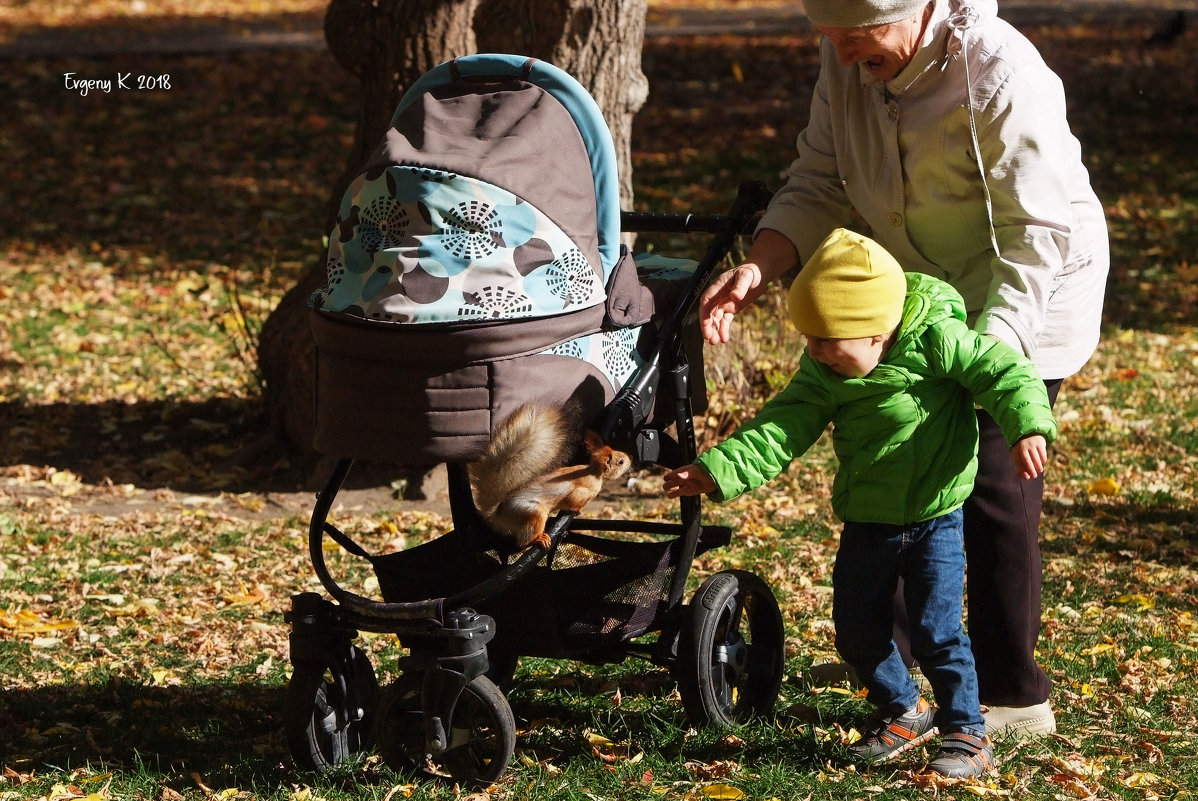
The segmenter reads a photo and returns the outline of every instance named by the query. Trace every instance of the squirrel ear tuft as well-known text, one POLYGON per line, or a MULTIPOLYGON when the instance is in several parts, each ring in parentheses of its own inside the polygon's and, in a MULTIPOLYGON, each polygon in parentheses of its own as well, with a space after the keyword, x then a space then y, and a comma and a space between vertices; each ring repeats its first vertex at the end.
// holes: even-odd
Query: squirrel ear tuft
POLYGON ((591 430, 586 430, 584 437, 584 443, 588 450, 594 451, 604 447, 603 441, 597 433, 591 430))

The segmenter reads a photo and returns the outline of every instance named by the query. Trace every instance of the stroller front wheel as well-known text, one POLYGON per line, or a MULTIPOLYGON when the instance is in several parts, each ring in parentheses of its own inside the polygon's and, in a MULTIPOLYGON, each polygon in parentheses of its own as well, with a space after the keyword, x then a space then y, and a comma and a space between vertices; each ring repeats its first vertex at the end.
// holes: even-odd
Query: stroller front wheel
POLYGON ((422 697, 423 673, 403 674, 384 689, 376 717, 374 740, 385 763, 396 771, 431 779, 452 781, 471 786, 484 785, 497 780, 507 768, 515 747, 516 728, 511 708, 500 689, 487 676, 478 676, 465 685, 457 701, 448 730, 448 748, 435 756, 427 754, 422 697))
POLYGON ((754 573, 738 570, 728 570, 711 575, 697 590, 687 610, 679 636, 678 657, 673 669, 684 707, 690 720, 697 725, 713 724, 727 726, 745 722, 752 716, 770 714, 780 689, 784 658, 784 631, 780 609, 770 587, 754 573))
POLYGON ((287 689, 284 724, 286 741, 293 758, 299 767, 323 771, 360 758, 370 745, 371 715, 377 692, 377 682, 373 668, 366 654, 356 646, 351 646, 346 659, 334 658, 329 665, 321 662, 303 662, 296 664, 287 689))

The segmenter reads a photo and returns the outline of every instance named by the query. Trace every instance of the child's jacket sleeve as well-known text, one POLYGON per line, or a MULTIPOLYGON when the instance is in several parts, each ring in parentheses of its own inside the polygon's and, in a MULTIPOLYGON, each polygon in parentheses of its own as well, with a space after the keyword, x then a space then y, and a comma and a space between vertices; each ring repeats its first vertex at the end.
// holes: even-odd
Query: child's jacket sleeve
POLYGON ((711 475, 718 488, 711 496, 716 502, 723 502, 759 487, 780 475, 794 459, 806 452, 818 439, 831 419, 835 406, 832 395, 814 370, 805 369, 802 362, 800 369, 782 391, 766 403, 755 417, 718 445, 705 453, 697 460, 711 475))
POLYGON ((939 332, 951 331, 953 335, 943 337, 936 351, 940 354, 940 369, 967 389, 977 403, 997 421, 1009 446, 1032 434, 1042 434, 1050 445, 1056 437, 1057 428, 1044 384, 1035 366, 1020 353, 1001 341, 969 331, 962 323, 948 323, 939 332))

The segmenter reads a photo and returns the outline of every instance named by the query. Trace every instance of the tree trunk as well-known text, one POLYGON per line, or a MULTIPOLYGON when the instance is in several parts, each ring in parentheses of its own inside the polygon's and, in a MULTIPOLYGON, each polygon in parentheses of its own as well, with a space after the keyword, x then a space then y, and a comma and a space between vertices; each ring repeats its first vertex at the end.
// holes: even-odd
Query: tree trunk
MULTIPOLYGON (((354 145, 347 157, 345 169, 331 191, 327 209, 328 226, 332 224, 341 194, 383 135, 402 90, 434 66, 451 58, 475 52, 472 18, 479 0, 331 0, 325 16, 325 37, 333 57, 363 83, 354 145)), ((307 298, 327 280, 324 263, 304 274, 296 285, 290 289, 263 325, 258 347, 259 366, 266 388, 264 400, 273 435, 280 437, 302 464, 313 464, 317 458, 312 446, 314 415, 314 353, 308 318, 307 298)))
MULTIPOLYGON (((550 62, 575 76, 592 93, 612 128, 620 173, 621 202, 631 208, 631 131, 633 114, 644 104, 648 84, 640 69, 647 0, 330 0, 325 19, 325 36, 334 58, 362 81, 362 96, 354 145, 347 156, 346 169, 331 191, 328 214, 330 226, 342 193, 381 139, 403 89, 434 66, 451 58, 480 51, 526 54, 550 62)), ((301 464, 315 465, 317 455, 312 448, 314 396, 314 357, 306 300, 327 280, 323 264, 303 275, 264 323, 258 347, 259 366, 265 383, 265 407, 274 434, 283 440, 301 464)))

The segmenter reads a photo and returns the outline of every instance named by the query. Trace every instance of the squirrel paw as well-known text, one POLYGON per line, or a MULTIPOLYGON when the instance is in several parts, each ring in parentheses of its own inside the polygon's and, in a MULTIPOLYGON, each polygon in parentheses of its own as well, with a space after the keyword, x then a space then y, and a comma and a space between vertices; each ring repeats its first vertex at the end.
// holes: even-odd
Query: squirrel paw
POLYGON ((529 546, 538 545, 547 551, 550 547, 551 539, 546 532, 542 531, 532 536, 528 543, 529 546))

